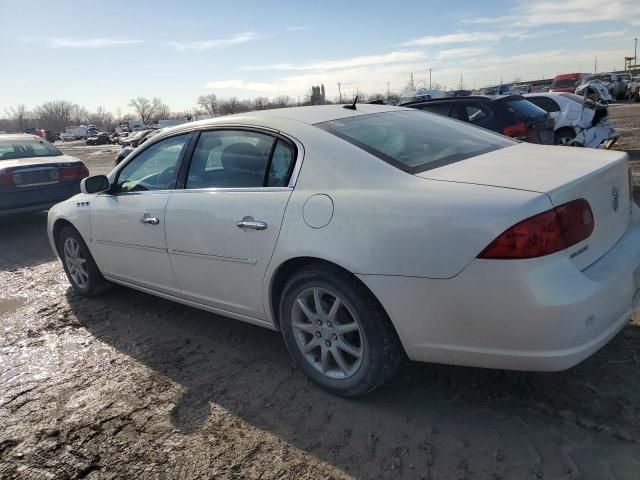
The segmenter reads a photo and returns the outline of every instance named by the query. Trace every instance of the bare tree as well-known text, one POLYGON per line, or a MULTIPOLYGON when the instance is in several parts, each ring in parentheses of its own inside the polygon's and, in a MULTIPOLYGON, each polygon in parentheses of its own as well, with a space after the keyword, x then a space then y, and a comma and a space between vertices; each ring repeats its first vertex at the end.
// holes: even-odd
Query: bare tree
POLYGON ((30 115, 24 104, 20 104, 5 110, 6 115, 15 123, 15 128, 20 132, 24 132, 27 126, 27 121, 30 115))
POLYGON ((253 109, 256 110, 264 110, 270 108, 270 103, 268 98, 266 97, 258 97, 253 100, 253 109))
POLYGON ((89 123, 89 114, 88 110, 84 107, 77 104, 72 104, 71 109, 70 116, 70 120, 72 123, 80 125, 81 124, 89 123))
POLYGON ((235 96, 220 102, 220 113, 225 114, 233 114, 242 111, 242 105, 240 101, 235 96))
POLYGON ((153 115, 153 120, 157 121, 163 119, 168 119, 172 116, 170 108, 167 104, 161 103, 157 106, 156 112, 153 115))
POLYGON ((72 123, 72 115, 77 106, 77 105, 65 100, 58 100, 46 102, 35 109, 35 116, 39 121, 40 125, 48 129, 56 131, 63 131, 65 127, 72 123))
POLYGON ((274 108, 281 108, 288 107, 293 105, 293 101, 290 97, 285 95, 286 96, 281 96, 274 98, 271 104, 273 109, 274 108))
POLYGON ((131 99, 128 105, 136 111, 140 118, 143 124, 149 124, 152 120, 157 112, 163 104, 160 98, 155 97, 151 100, 145 97, 138 97, 134 99, 131 99))
POLYGON ((198 97, 197 103, 202 109, 206 114, 213 116, 219 114, 220 105, 216 95, 214 94, 209 94, 207 95, 202 95, 198 97))

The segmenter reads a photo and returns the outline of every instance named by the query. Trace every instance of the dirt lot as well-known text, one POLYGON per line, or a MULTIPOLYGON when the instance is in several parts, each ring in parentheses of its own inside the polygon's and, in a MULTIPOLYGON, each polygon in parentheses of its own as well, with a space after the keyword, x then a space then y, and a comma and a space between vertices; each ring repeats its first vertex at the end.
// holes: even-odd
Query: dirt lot
MULTIPOLYGON (((373 478, 398 479, 640 479, 640 312, 608 346, 574 369, 556 374, 522 373, 433 365, 406 363, 392 382, 362 400, 345 400, 331 396, 311 384, 300 371, 293 368, 278 334, 119 287, 95 300, 75 296, 48 245, 45 232, 45 213, 22 218, 2 219, 0 229, 0 478, 42 479, 91 478, 131 478, 174 479, 188 478, 313 479, 373 478)), ((617 147, 640 152, 640 106, 612 106, 612 116, 624 135, 617 147)), ((93 174, 110 171, 116 147, 87 147, 74 143, 62 147, 87 162, 93 174)))

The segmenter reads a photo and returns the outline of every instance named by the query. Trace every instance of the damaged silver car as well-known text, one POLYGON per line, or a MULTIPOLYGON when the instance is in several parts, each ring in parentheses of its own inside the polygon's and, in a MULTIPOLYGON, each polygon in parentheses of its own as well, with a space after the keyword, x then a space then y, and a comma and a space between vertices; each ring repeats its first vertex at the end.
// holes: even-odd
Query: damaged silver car
POLYGON ((597 148, 603 146, 608 149, 617 141, 619 134, 608 121, 608 110, 606 106, 575 94, 567 93, 539 93, 523 95, 527 100, 548 112, 555 121, 555 143, 559 145, 580 146, 591 148, 597 148))

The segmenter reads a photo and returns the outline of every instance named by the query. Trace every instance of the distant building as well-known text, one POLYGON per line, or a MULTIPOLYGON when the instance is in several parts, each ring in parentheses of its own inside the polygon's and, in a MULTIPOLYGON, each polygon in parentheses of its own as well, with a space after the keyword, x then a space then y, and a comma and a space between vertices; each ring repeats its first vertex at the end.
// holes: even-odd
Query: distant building
POLYGON ((312 92, 310 101, 312 105, 320 105, 326 103, 325 92, 325 88, 323 84, 320 86, 312 86, 312 92))

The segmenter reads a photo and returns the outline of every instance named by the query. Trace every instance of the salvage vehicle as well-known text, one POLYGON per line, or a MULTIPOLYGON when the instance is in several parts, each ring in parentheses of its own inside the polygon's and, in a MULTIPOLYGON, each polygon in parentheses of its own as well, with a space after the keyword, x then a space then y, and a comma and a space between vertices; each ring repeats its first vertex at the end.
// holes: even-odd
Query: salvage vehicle
POLYGON ((398 103, 399 106, 409 103, 422 100, 428 100, 438 98, 441 93, 437 90, 419 89, 412 93, 403 95, 400 99, 398 103))
POLYGON ((556 145, 578 146, 596 148, 603 144, 609 150, 620 136, 608 121, 608 111, 607 107, 575 94, 567 93, 540 93, 523 95, 526 99, 547 112, 555 120, 555 141, 556 145))
POLYGON ((419 361, 518 370, 553 371, 567 369, 593 354, 617 334, 640 301, 640 209, 631 201, 629 160, 625 152, 564 148, 526 144, 443 116, 400 107, 350 104, 289 108, 226 116, 174 127, 150 139, 110 173, 82 180, 82 194, 52 207, 48 216, 48 236, 75 292, 89 297, 105 290, 111 282, 281 332, 286 346, 297 364, 313 380, 335 394, 351 397, 366 394, 390 377, 404 356, 419 361))
POLYGON ((590 80, 582 84, 575 90, 575 94, 602 103, 607 104, 613 102, 613 97, 608 89, 601 81, 596 79, 597 80, 590 80))
POLYGON ((122 148, 117 154, 115 160, 115 164, 116 166, 122 162, 135 148, 129 145, 122 148))
POLYGON ((478 95, 486 95, 490 96, 501 95, 509 95, 513 93, 508 85, 501 84, 496 86, 485 87, 478 90, 478 95))
POLYGON ((640 102, 640 75, 635 77, 631 78, 627 86, 628 92, 628 98, 636 102, 640 102))
POLYGON ((582 80, 591 74, 585 73, 568 73, 566 74, 560 74, 555 76, 548 92, 563 93, 574 93, 576 88, 581 84, 582 80))
POLYGON ((460 120, 524 141, 551 145, 554 144, 554 121, 546 112, 519 95, 512 95, 508 96, 474 96, 438 99, 430 101, 416 102, 406 105, 407 107, 414 108, 442 115, 460 120))
POLYGON ((66 199, 80 192, 80 180, 88 176, 89 172, 83 162, 74 157, 64 155, 53 145, 44 139, 33 135, 25 134, 0 134, 0 216, 10 214, 21 214, 44 210, 56 203, 66 199))
POLYGON ((598 82, 605 88, 606 88, 612 98, 616 100, 623 100, 626 93, 626 84, 617 74, 611 73, 605 73, 601 74, 591 75, 582 80, 581 85, 598 82))
POLYGON ((88 137, 86 141, 86 145, 99 145, 110 144, 111 142, 111 138, 109 134, 105 132, 101 132, 93 136, 88 137))

